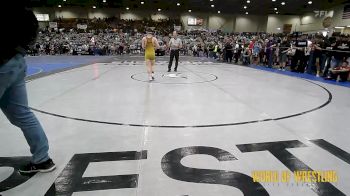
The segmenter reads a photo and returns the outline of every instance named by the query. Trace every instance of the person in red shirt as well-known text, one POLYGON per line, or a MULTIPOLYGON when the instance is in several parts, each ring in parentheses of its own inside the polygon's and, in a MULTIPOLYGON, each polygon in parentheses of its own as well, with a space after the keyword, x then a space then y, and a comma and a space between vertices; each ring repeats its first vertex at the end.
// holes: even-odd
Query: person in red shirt
POLYGON ((350 69, 349 63, 346 61, 344 61, 341 66, 336 67, 332 69, 330 69, 330 75, 326 78, 328 79, 332 79, 343 82, 347 81, 349 77, 350 69))
POLYGON ((256 41, 256 38, 254 38, 250 41, 249 46, 249 48, 251 51, 252 52, 254 45, 256 41))

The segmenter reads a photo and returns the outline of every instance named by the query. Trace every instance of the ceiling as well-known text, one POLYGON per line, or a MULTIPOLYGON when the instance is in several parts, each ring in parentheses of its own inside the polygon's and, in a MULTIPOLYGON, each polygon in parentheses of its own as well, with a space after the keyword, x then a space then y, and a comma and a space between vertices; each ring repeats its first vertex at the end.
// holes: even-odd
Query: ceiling
POLYGON ((325 10, 341 4, 350 3, 350 0, 312 0, 312 5, 308 4, 308 0, 275 0, 275 3, 271 0, 250 0, 250 3, 247 3, 247 0, 176 0, 107 0, 104 3, 103 0, 30 0, 30 6, 35 7, 40 6, 57 7, 58 5, 62 5, 62 7, 73 6, 80 6, 88 8, 92 8, 92 6, 96 6, 98 8, 117 8, 126 9, 127 7, 131 10, 136 10, 140 11, 145 10, 151 10, 156 12, 159 7, 162 11, 177 12, 182 12, 191 9, 193 13, 198 12, 207 12, 216 13, 219 11, 223 14, 244 14, 247 12, 250 14, 264 15, 269 14, 275 14, 276 12, 275 7, 280 14, 297 14, 299 15, 307 12, 311 12, 317 10, 325 10), (145 1, 142 6, 141 1, 145 1), (285 1, 285 5, 280 4, 285 1), (180 2, 180 6, 176 5, 180 2), (214 8, 210 6, 214 4, 214 8), (243 8, 247 5, 247 9, 243 8))

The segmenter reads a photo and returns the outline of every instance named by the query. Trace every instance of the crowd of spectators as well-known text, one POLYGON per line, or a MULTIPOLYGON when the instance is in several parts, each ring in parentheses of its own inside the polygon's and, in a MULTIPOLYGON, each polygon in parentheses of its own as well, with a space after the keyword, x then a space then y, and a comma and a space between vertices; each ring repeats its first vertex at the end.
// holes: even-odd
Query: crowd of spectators
MULTIPOLYGON (((196 30, 191 31, 179 31, 179 36, 183 42, 182 55, 190 55, 209 58, 230 63, 241 63, 245 65, 250 65, 250 64, 283 70, 287 69, 293 72, 306 73, 313 74, 320 77, 342 81, 347 80, 350 71, 348 58, 350 55, 350 39, 348 36, 337 34, 331 36, 294 34, 289 35, 283 34, 251 33, 233 33, 229 34, 218 31, 196 30)), ((29 53, 33 55, 111 55, 136 54, 143 53, 141 46, 141 40, 147 28, 152 28, 161 45, 166 49, 164 46, 169 42, 174 26, 181 26, 180 22, 175 20, 162 20, 158 21, 146 20, 135 21, 129 20, 121 20, 114 18, 101 20, 102 19, 84 20, 64 21, 60 19, 57 20, 58 25, 63 28, 55 29, 46 28, 40 31, 37 41, 29 53), (88 28, 84 30, 73 28, 78 23, 82 23, 87 24, 88 28)))
POLYGON ((114 55, 119 54, 141 52, 141 40, 147 27, 148 28, 154 29, 160 40, 163 39, 165 32, 169 32, 176 26, 181 23, 177 20, 161 20, 155 21, 146 19, 137 21, 131 20, 122 20, 115 18, 110 18, 106 19, 94 19, 90 20, 84 19, 58 19, 56 20, 58 28, 50 28, 42 29, 39 33, 37 41, 34 46, 30 51, 30 55, 61 55, 65 54, 74 55, 114 55), (77 24, 82 24, 86 25, 87 29, 77 29, 77 24))
POLYGON ((306 73, 329 79, 340 81, 347 81, 349 78, 350 68, 349 64, 350 60, 350 37, 336 33, 331 36, 324 36, 320 34, 309 35, 298 33, 294 33, 289 35, 283 34, 251 33, 232 34, 202 33, 202 36, 198 36, 203 42, 196 44, 192 47, 192 52, 194 56, 204 56, 228 63, 240 63, 247 65, 265 66, 265 67, 278 69, 284 71, 287 69, 290 71, 300 73, 306 73))
POLYGON ((223 44, 217 44, 217 48, 221 48, 222 52, 217 52, 223 61, 230 62, 234 59, 236 64, 239 58, 245 64, 251 64, 261 66, 265 66, 270 68, 274 68, 285 71, 287 67, 293 72, 313 74, 319 77, 323 77, 326 79, 333 79, 339 81, 348 81, 350 70, 349 64, 350 58, 350 37, 339 34, 334 34, 330 37, 319 34, 311 35, 306 35, 295 33, 291 35, 272 35, 266 34, 251 36, 248 42, 244 40, 240 43, 236 36, 224 38, 223 44))

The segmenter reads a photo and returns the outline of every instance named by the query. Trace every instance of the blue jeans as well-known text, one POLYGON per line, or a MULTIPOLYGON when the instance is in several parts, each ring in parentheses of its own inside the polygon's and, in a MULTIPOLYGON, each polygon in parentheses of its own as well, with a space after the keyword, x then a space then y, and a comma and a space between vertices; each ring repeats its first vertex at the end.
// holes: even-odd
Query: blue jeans
POLYGON ((267 60, 268 68, 272 68, 273 66, 273 51, 271 50, 272 51, 267 51, 267 58, 266 56, 267 60))
POLYGON ((312 74, 313 70, 312 69, 313 65, 314 61, 313 63, 313 58, 314 54, 313 56, 313 50, 312 52, 311 50, 309 59, 306 69, 306 73, 308 74, 312 74))
POLYGON ((24 78, 26 74, 26 69, 27 67, 24 58, 21 54, 17 54, 11 59, 6 63, 0 66, 0 107, 3 112, 12 124, 20 128, 22 131, 30 147, 30 150, 33 155, 32 162, 36 164, 46 161, 49 159, 48 153, 49 147, 47 138, 42 127, 39 122, 35 116, 28 107, 28 103, 26 87, 24 78))
POLYGON ((309 63, 308 63, 306 72, 309 74, 313 74, 315 65, 316 63, 316 58, 318 57, 319 58, 319 62, 320 70, 321 71, 324 69, 327 57, 327 55, 323 54, 320 56, 315 56, 313 51, 311 51, 310 56, 309 63))

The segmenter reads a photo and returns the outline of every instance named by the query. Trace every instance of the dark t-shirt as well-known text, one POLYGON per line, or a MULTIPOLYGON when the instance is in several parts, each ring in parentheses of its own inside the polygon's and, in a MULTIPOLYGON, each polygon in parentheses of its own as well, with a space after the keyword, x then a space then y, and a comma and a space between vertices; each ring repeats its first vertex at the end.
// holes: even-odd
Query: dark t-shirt
POLYGON ((337 42, 335 46, 334 48, 333 46, 333 50, 338 50, 333 52, 333 56, 337 59, 341 59, 347 56, 348 56, 348 55, 347 51, 348 53, 350 50, 349 45, 346 44, 341 42, 337 42))
POLYGON ((272 45, 274 45, 274 42, 273 41, 269 41, 266 46, 266 52, 269 53, 273 50, 272 45))
MULTIPOLYGON (((314 55, 317 59, 318 58, 322 57, 322 50, 316 49, 315 47, 314 51, 314 55)), ((316 45, 322 49, 325 49, 326 47, 324 42, 317 42, 316 45)))
POLYGON ((280 51, 279 49, 280 54, 286 54, 286 52, 284 51, 288 50, 289 47, 290 49, 290 43, 287 41, 283 41, 280 45, 280 51))
POLYGON ((226 44, 225 46, 225 50, 227 53, 231 53, 234 51, 232 50, 233 48, 231 44, 226 44))
POLYGON ((38 30, 38 22, 34 14, 31 10, 25 9, 24 5, 20 5, 22 1, 16 1, 15 5, 11 4, 4 6, 0 7, 0 26, 5 27, 0 30, 0 36, 2 39, 0 50, 0 64, 2 64, 11 58, 18 53, 23 49, 28 49, 29 45, 33 44, 36 38, 38 30))

